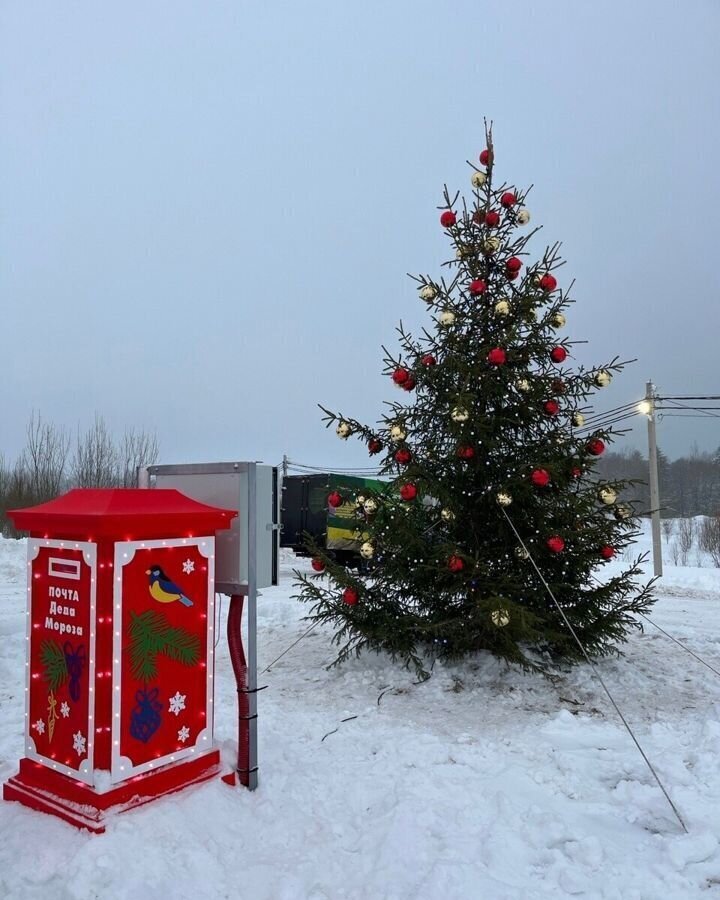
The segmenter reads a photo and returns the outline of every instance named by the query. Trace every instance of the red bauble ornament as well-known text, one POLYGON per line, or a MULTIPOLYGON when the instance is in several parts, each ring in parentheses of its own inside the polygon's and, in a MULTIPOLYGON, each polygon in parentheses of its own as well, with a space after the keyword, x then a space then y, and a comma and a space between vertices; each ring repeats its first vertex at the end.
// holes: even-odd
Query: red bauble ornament
POLYGON ((421 357, 421 362, 424 366, 429 367, 436 365, 437 361, 434 355, 427 353, 421 357))
POLYGON ((519 271, 522 267, 522 261, 517 257, 513 256, 506 260, 505 265, 506 269, 510 272, 515 272, 519 271))
POLYGON ((550 357, 553 362, 558 364, 563 362, 567 359, 568 354, 565 348, 561 346, 555 346, 550 352, 550 357))
POLYGON ((449 557, 447 563, 448 569, 452 572, 459 572, 463 570, 465 566, 464 561, 459 556, 453 555, 449 557))
POLYGON ((394 456, 395 460, 400 464, 404 465, 408 464, 412 460, 412 456, 411 452, 406 448, 401 448, 396 451, 394 456))
POLYGON ((611 559, 615 556, 616 552, 614 548, 609 545, 604 545, 600 550, 600 555, 603 559, 607 560, 611 559))
POLYGON ((401 386, 403 390, 408 391, 412 391, 416 385, 416 381, 414 377, 410 376, 401 386))
POLYGON ((457 449, 457 456, 462 459, 468 460, 474 458, 475 454, 475 448, 469 445, 459 445, 457 449))
POLYGON ((500 214, 496 211, 492 210, 485 213, 485 224, 489 227, 497 227, 500 222, 500 214))
POLYGON ((531 474, 531 480, 534 485, 540 487, 546 486, 551 482, 551 477, 548 471, 544 469, 535 469, 531 474))
POLYGON ((323 561, 318 558, 312 558, 311 565, 314 571, 319 572, 323 572, 325 569, 325 565, 323 561))
POLYGON ((407 483, 402 486, 400 490, 400 494, 401 498, 405 501, 411 501, 415 499, 417 495, 417 487, 412 483, 407 483))
POLYGON ((456 215, 453 211, 447 210, 441 214, 440 219, 440 223, 444 228, 448 228, 456 224, 456 215))
POLYGON ((557 554, 561 553, 565 548, 565 543, 562 537, 555 535, 547 539, 546 544, 551 553, 557 554))
POLYGON ((593 456, 599 456, 605 451, 605 444, 600 438, 591 438, 586 445, 586 451, 593 456))
POLYGON ((576 479, 581 477, 582 473, 582 469, 576 466, 571 469, 571 476, 576 479))
POLYGON ((474 223, 480 225, 484 224, 485 220, 485 215, 484 211, 480 210, 476 210, 473 214, 472 218, 474 223))
POLYGON ((392 379, 396 385, 402 386, 410 377, 410 374, 407 369, 401 367, 397 367, 394 371, 392 375, 392 379))
POLYGON ((546 273, 540 280, 539 284, 542 289, 549 292, 555 290, 557 286, 557 281, 555 277, 549 273, 546 273))
POLYGON ((516 195, 511 192, 505 192, 501 197, 500 201, 502 206, 506 208, 512 207, 517 201, 516 195))
POLYGON ((519 270, 512 271, 507 269, 505 273, 507 278, 507 279, 512 281, 517 279, 520 274, 519 270))
POLYGON ((490 350, 487 356, 487 360, 491 365, 496 366, 504 365, 507 360, 507 355, 504 349, 495 347, 490 350))
POLYGON ((336 491, 332 491, 328 496, 328 503, 330 507, 334 508, 338 508, 343 504, 344 500, 341 494, 336 491))
POLYGON ((476 279, 471 282, 469 286, 469 292, 474 296, 480 295, 484 293, 487 289, 487 285, 485 281, 481 279, 476 279))
POLYGON ((553 392, 560 395, 565 394, 567 390, 567 384, 561 379, 557 378, 552 380, 551 385, 553 392))
POLYGON ((493 159, 493 155, 491 151, 486 148, 480 153, 479 158, 480 163, 485 166, 491 163, 493 159))
POLYGON ((342 598, 343 602, 348 605, 357 605, 359 597, 358 593, 354 588, 348 587, 343 591, 342 598))
POLYGON ((382 449, 382 443, 378 438, 373 438, 368 441, 368 450, 370 455, 375 455, 379 453, 382 449))
POLYGON ((543 407, 545 413, 550 416, 556 416, 559 412, 560 408, 558 402, 554 400, 549 400, 544 402, 543 407))

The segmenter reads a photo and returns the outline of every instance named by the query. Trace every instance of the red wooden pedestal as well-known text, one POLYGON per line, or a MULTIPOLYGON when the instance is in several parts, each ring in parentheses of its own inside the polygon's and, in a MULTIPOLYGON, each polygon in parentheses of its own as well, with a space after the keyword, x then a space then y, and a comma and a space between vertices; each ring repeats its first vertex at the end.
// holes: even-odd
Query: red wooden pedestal
POLYGON ((126 810, 217 774, 220 754, 213 748, 214 616, 214 532, 228 527, 235 513, 198 503, 173 490, 75 490, 49 503, 9 513, 18 528, 29 530, 25 750, 19 773, 4 784, 3 796, 95 831, 102 831, 109 813, 126 810))

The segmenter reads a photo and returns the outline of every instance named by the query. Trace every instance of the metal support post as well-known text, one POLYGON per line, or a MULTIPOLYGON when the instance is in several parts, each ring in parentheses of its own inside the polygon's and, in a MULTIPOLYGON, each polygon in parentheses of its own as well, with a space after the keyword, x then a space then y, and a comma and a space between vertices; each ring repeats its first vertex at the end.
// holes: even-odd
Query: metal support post
POLYGON ((240 780, 251 790, 256 789, 258 782, 257 702, 257 532, 254 524, 257 520, 257 478, 256 463, 250 463, 248 470, 248 520, 251 524, 248 530, 248 575, 247 634, 248 652, 247 656, 248 670, 248 697, 249 703, 248 718, 248 764, 247 781, 240 780))
POLYGON ((663 575, 662 561, 662 552, 659 485, 655 408, 655 388, 653 382, 647 382, 645 402, 647 404, 649 477, 653 556, 654 574, 657 578, 663 575))

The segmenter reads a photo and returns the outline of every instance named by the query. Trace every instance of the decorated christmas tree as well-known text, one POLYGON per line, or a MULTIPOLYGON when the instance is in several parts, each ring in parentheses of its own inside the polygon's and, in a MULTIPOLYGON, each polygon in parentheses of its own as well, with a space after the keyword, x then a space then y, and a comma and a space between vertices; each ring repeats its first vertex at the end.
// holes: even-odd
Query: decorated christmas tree
POLYGON ((387 481, 383 488, 357 496, 329 495, 328 504, 357 516, 357 534, 367 566, 360 572, 347 569, 310 540, 313 574, 298 573, 300 598, 312 604, 311 618, 334 626, 339 661, 365 649, 385 651, 424 672, 431 658, 458 659, 482 649, 528 668, 542 669, 554 661, 576 661, 583 655, 568 622, 590 656, 613 653, 653 602, 649 587, 637 584, 640 559, 607 575, 602 566, 625 550, 637 534, 633 508, 618 499, 625 483, 599 481, 593 468, 613 436, 612 428, 590 429, 590 396, 607 386, 624 365, 617 358, 593 369, 570 367, 573 345, 565 331, 570 287, 561 286, 559 244, 547 248, 538 260, 529 256, 528 245, 535 232, 526 203, 527 191, 495 180, 492 137, 489 131, 478 165, 471 164, 471 202, 445 192, 439 221, 453 250, 446 277, 416 276, 419 298, 427 305, 432 320, 417 338, 399 324, 399 352, 386 351, 385 370, 398 393, 376 427, 368 427, 346 415, 322 410, 340 438, 362 440, 387 481))

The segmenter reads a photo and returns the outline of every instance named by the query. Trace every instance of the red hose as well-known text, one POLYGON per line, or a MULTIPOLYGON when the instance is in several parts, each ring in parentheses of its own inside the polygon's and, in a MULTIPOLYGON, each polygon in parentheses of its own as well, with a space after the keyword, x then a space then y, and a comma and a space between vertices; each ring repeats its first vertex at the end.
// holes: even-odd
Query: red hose
POLYGON ((248 787, 249 781, 249 703, 247 691, 247 664, 242 639, 242 620, 244 599, 243 595, 232 595, 230 601, 227 624, 227 634, 231 661, 237 686, 238 700, 238 754, 237 773, 241 784, 248 787))

